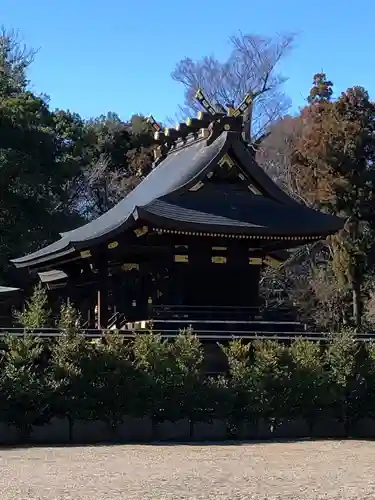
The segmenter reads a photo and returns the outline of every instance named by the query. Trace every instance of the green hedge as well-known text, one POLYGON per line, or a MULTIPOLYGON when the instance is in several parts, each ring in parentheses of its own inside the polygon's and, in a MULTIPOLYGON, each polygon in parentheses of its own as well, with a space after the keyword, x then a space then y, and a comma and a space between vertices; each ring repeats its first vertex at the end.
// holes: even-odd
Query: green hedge
POLYGON ((44 425, 54 416, 69 419, 71 438, 75 421, 104 421, 114 433, 126 416, 151 417, 156 432, 159 422, 189 419, 191 439, 194 437, 194 423, 203 421, 209 422, 216 418, 226 421, 232 436, 238 435, 245 423, 256 424, 261 419, 274 428, 286 421, 302 418, 309 424, 312 435, 316 424, 320 418, 332 417, 344 423, 349 435, 358 419, 366 416, 373 417, 375 410, 375 344, 358 344, 347 331, 333 336, 328 344, 324 345, 299 339, 289 346, 267 341, 258 341, 248 344, 235 340, 221 347, 227 357, 229 370, 225 376, 207 378, 203 371, 203 347, 191 331, 183 332, 171 343, 154 334, 143 334, 130 342, 115 334, 109 334, 101 341, 89 341, 73 329, 66 329, 61 337, 53 340, 40 339, 30 335, 20 338, 9 337, 4 339, 0 370, 0 421, 15 426, 23 440, 27 439, 34 425, 44 425))

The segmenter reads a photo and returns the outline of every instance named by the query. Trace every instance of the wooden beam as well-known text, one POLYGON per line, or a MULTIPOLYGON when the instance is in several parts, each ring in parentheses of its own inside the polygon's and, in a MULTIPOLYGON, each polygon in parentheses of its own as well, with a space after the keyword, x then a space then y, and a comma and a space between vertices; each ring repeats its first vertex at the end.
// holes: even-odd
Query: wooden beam
POLYGON ((108 318, 108 262, 104 262, 100 264, 98 272, 98 277, 97 300, 97 325, 99 329, 103 329, 107 328, 108 318))

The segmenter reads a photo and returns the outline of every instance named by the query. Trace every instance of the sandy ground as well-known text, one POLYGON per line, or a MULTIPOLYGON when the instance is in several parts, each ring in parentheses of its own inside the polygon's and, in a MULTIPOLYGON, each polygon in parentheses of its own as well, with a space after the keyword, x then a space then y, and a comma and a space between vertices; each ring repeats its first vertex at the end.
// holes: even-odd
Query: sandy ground
POLYGON ((357 441, 310 441, 291 443, 234 444, 218 445, 139 445, 84 447, 9 449, 0 449, 0 500, 53 499, 91 500, 144 499, 225 499, 229 500, 244 499, 289 499, 375 499, 375 442, 357 441))

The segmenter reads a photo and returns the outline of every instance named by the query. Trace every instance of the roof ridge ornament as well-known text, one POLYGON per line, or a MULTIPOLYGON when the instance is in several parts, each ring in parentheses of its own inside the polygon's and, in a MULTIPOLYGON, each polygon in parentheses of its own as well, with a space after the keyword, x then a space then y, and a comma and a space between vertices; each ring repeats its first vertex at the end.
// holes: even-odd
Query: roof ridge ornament
POLYGON ((233 116, 234 116, 238 117, 243 115, 249 106, 251 106, 253 102, 253 97, 252 93, 247 93, 244 98, 243 100, 235 110, 234 109, 233 116))
POLYGON ((151 115, 150 115, 146 118, 146 122, 151 125, 155 132, 161 132, 162 130, 162 128, 160 124, 156 122, 155 118, 151 115))
POLYGON ((217 115, 224 115, 237 117, 242 116, 248 107, 252 105, 254 98, 253 93, 247 93, 239 105, 235 108, 234 102, 227 103, 224 108, 219 102, 216 106, 220 109, 216 109, 210 102, 205 95, 202 89, 199 87, 194 96, 194 97, 210 115, 214 116, 217 115))
POLYGON ((201 114, 207 115, 208 114, 211 120, 209 127, 211 131, 209 142, 215 140, 222 131, 232 131, 242 133, 242 138, 245 140, 248 134, 245 134, 245 129, 248 125, 249 119, 248 115, 251 116, 251 111, 249 112, 255 97, 253 93, 249 92, 246 94, 240 104, 236 108, 233 102, 226 103, 224 107, 221 103, 217 103, 216 109, 210 102, 201 88, 198 88, 194 97, 199 102, 206 112, 201 114))
POLYGON ((201 88, 198 88, 194 96, 195 100, 197 100, 205 110, 207 112, 211 115, 214 116, 218 113, 217 112, 210 102, 206 97, 201 88))
POLYGON ((217 102, 216 106, 212 105, 201 88, 198 88, 194 96, 205 111, 199 111, 196 118, 188 118, 185 123, 180 123, 174 128, 167 128, 163 129, 156 121, 152 115, 147 118, 147 122, 151 125, 154 130, 154 141, 159 145, 154 151, 154 156, 155 160, 154 167, 172 151, 198 139, 206 139, 208 145, 218 138, 222 132, 232 132, 241 133, 244 137, 244 130, 246 119, 246 113, 252 105, 254 98, 253 93, 247 93, 241 103, 236 108, 234 102, 228 103, 224 106, 217 102))
POLYGON ((159 145, 153 150, 153 154, 154 158, 153 168, 155 168, 157 164, 161 162, 164 157, 168 154, 168 148, 166 142, 169 140, 165 136, 165 131, 163 131, 162 127, 155 119, 151 114, 146 118, 146 122, 151 126, 154 131, 154 142, 159 145))

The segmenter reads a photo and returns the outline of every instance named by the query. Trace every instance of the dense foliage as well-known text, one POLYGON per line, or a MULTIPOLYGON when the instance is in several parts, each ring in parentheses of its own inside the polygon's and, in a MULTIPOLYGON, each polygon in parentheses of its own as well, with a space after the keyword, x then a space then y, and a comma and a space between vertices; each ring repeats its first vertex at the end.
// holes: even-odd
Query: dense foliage
POLYGON ((215 376, 207 376, 207 358, 204 346, 190 329, 183 331, 171 342, 152 332, 129 339, 112 330, 99 339, 89 339, 83 335, 80 316, 70 302, 63 304, 56 325, 61 335, 49 339, 33 336, 33 332, 51 322, 46 291, 38 285, 22 314, 17 314, 17 320, 24 328, 24 337, 9 336, 2 339, 0 354, 0 421, 15 428, 21 440, 27 440, 35 426, 45 425, 54 417, 68 420, 70 440, 74 440, 74 423, 100 421, 106 424, 114 439, 121 424, 129 417, 151 419, 154 439, 158 437, 159 425, 164 422, 174 422, 184 419, 189 422, 189 437, 194 438, 195 425, 200 422, 210 423, 217 419, 226 424, 228 437, 244 437, 250 426, 253 438, 260 424, 274 430, 286 423, 297 420, 306 422, 306 435, 313 436, 319 423, 329 419, 341 424, 347 435, 353 435, 361 418, 375 417, 375 342, 357 343, 352 331, 345 330, 327 337, 325 344, 298 338, 289 346, 278 342, 258 340, 250 343, 235 339, 224 345, 218 344, 216 358, 223 351, 227 362, 227 370, 215 376))
POLYGON ((256 428, 261 422, 274 430, 288 421, 304 420, 308 426, 307 434, 314 435, 317 424, 327 418, 343 424, 347 434, 352 436, 359 419, 375 415, 375 346, 369 343, 361 349, 348 332, 337 334, 324 346, 302 339, 296 340, 290 347, 267 341, 259 341, 249 344, 234 340, 222 348, 226 355, 229 367, 227 374, 216 377, 206 376, 203 369, 203 347, 191 331, 182 332, 173 342, 164 341, 159 335, 149 333, 130 341, 112 333, 95 342, 84 338, 76 328, 65 328, 61 337, 56 340, 44 340, 27 335, 22 338, 4 338, 0 367, 0 421, 15 427, 21 439, 26 440, 35 426, 44 425, 53 417, 67 418, 70 425, 70 438, 73 439, 75 422, 105 422, 115 438, 117 429, 127 416, 150 418, 153 424, 154 437, 158 437, 158 425, 163 422, 187 419, 190 423, 190 438, 194 437, 194 424, 219 419, 226 423, 229 437, 243 436, 247 425, 256 428))
POLYGON ((294 197, 314 208, 341 216, 347 221, 343 230, 326 241, 297 252, 297 256, 278 278, 278 286, 287 287, 287 294, 298 305, 301 315, 313 326, 326 329, 337 329, 349 325, 359 328, 369 328, 373 322, 372 316, 373 290, 372 280, 374 266, 373 255, 375 239, 374 227, 375 197, 375 105, 364 88, 355 86, 340 94, 339 98, 333 99, 333 85, 324 74, 315 74, 307 104, 296 117, 288 117, 273 128, 270 136, 261 147, 265 149, 259 155, 263 164, 294 197))
POLYGON ((134 116, 124 123, 114 112, 92 120, 83 120, 78 114, 63 110, 52 110, 46 96, 36 94, 29 89, 26 74, 29 65, 32 61, 32 54, 20 48, 14 33, 8 33, 3 30, 0 35, 0 196, 0 285, 9 283, 25 287, 29 280, 27 273, 19 274, 9 264, 10 259, 27 253, 58 239, 60 233, 68 230, 108 210, 119 198, 136 184, 149 170, 152 160, 151 132, 143 116, 134 116))

